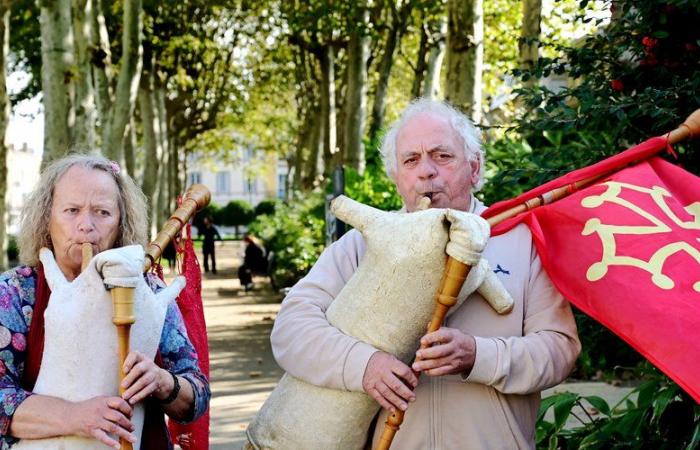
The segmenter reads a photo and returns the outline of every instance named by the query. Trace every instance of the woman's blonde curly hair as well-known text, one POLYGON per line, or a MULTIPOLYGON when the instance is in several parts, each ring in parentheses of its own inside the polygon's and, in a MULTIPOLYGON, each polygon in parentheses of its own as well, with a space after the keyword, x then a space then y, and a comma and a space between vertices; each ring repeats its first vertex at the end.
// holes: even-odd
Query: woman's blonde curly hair
POLYGON ((72 154, 54 161, 43 170, 38 184, 27 199, 22 209, 21 216, 20 230, 17 236, 20 262, 30 266, 36 266, 39 262, 39 251, 43 246, 53 250, 50 239, 49 228, 54 189, 58 181, 71 167, 76 166, 102 171, 110 175, 117 184, 119 193, 118 202, 120 214, 120 225, 115 247, 134 244, 145 245, 147 240, 148 220, 145 196, 130 176, 119 169, 117 164, 101 156, 95 155, 72 154))

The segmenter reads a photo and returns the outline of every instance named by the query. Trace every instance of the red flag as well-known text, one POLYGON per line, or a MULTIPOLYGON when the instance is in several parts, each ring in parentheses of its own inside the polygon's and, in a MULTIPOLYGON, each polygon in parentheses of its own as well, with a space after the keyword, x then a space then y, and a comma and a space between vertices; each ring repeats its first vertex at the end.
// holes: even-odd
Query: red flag
MULTIPOLYGON (((201 295, 201 274, 200 267, 195 254, 191 238, 190 224, 186 224, 186 237, 182 243, 184 255, 182 266, 182 273, 186 279, 186 286, 176 301, 183 316, 189 338, 197 352, 200 368, 205 376, 209 379, 209 349, 201 295)), ((207 450, 209 446, 209 411, 206 411, 202 416, 191 424, 185 425, 178 424, 173 421, 169 421, 169 429, 174 443, 178 443, 183 450, 207 450)))
MULTIPOLYGON (((700 402, 700 254, 700 179, 676 166, 654 157, 605 177, 598 182, 552 204, 540 207, 493 227, 492 234, 501 234, 522 221, 529 226, 544 267, 557 288, 570 302, 621 337, 700 402)), ((654 138, 613 158, 574 172, 527 193, 512 201, 497 203, 482 215, 488 218, 523 200, 537 196, 553 188, 611 170, 657 152, 667 146, 664 138, 654 138)))

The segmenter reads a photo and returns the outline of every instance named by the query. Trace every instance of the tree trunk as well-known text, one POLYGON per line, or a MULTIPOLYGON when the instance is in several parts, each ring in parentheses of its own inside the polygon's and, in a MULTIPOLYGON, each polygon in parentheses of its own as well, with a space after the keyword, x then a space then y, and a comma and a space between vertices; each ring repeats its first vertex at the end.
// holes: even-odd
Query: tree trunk
POLYGON ((160 230, 167 218, 169 203, 168 205, 169 194, 168 190, 169 180, 168 171, 170 155, 168 151, 163 151, 159 159, 159 175, 157 179, 158 185, 157 204, 156 211, 154 212, 156 219, 156 229, 160 230))
POLYGON ((95 97, 98 112, 99 126, 101 141, 101 148, 104 148, 104 143, 107 140, 110 120, 110 105, 112 104, 111 73, 111 52, 105 18, 103 13, 101 0, 90 0, 93 1, 90 18, 92 22, 91 32, 91 55, 95 97))
POLYGON ((383 126, 386 96, 388 89, 389 80, 394 60, 394 56, 399 39, 399 27, 401 24, 397 23, 397 18, 393 17, 389 30, 387 32, 387 37, 383 53, 378 68, 379 75, 376 86, 374 90, 374 101, 371 114, 369 133, 369 141, 374 142, 377 138, 383 126))
POLYGON ((421 24, 420 28, 421 38, 420 36, 419 46, 416 58, 416 63, 414 69, 414 77, 411 90, 411 98, 416 98, 420 96, 423 90, 424 79, 427 68, 426 56, 428 52, 428 48, 429 44, 428 35, 425 24, 421 24))
POLYGON ((324 129, 323 136, 323 165, 325 178, 328 178, 335 168, 333 164, 333 155, 338 151, 337 147, 335 87, 335 61, 333 48, 329 45, 323 48, 321 55, 320 62, 322 77, 321 108, 321 115, 323 122, 324 129))
POLYGON ((88 153, 95 150, 95 127, 96 123, 95 98, 93 87, 91 57, 89 50, 92 39, 92 0, 72 0, 72 11, 76 69, 77 76, 75 86, 75 124, 72 139, 72 148, 77 151, 88 153))
POLYGON ((479 123, 481 118, 481 95, 483 52, 483 7, 482 0, 448 0, 448 26, 446 63, 447 67, 446 90, 446 99, 455 106, 467 114, 475 123, 479 123))
POLYGON ((2 0, 0 3, 0 45, 0 272, 8 269, 8 265, 7 251, 8 245, 7 230, 8 222, 7 199, 7 156, 6 133, 10 116, 10 103, 7 92, 6 79, 6 75, 7 59, 9 51, 9 30, 10 0, 2 0))
POLYGON ((350 34, 347 56, 347 87, 345 105, 345 134, 344 157, 347 165, 357 170, 361 175, 364 171, 365 165, 365 152, 362 140, 366 113, 366 96, 367 74, 366 64, 369 52, 369 39, 366 28, 368 20, 368 10, 362 5, 357 5, 358 11, 358 19, 354 24, 353 30, 350 34))
MULTIPOLYGON (((157 115, 154 111, 153 91, 151 87, 152 75, 149 74, 148 77, 142 77, 138 98, 143 131, 143 146, 145 153, 144 170, 142 182, 142 190, 147 200, 148 210, 152 212, 156 209, 153 200, 156 189, 158 177, 158 169, 162 151, 156 129, 159 127, 157 115)), ((148 223, 155 223, 153 215, 148 223)))
POLYGON ((142 10, 142 0, 124 0, 124 6, 121 67, 118 78, 112 115, 106 140, 103 144, 103 151, 106 157, 118 161, 123 160, 123 153, 121 147, 126 127, 133 113, 136 94, 138 90, 142 61, 142 51, 141 38, 142 22, 141 18, 142 10))
MULTIPOLYGON (((158 82, 154 74, 154 96, 156 117, 158 126, 156 130, 156 135, 162 153, 167 153, 169 146, 169 132, 167 114, 165 103, 166 94, 165 87, 158 82)), ((159 178, 161 175, 162 169, 159 168, 159 178)))
POLYGON ((70 149, 72 128, 75 120, 73 106, 74 89, 71 72, 74 60, 71 8, 71 0, 45 0, 40 3, 41 15, 40 20, 41 24, 42 62, 41 72, 45 122, 44 151, 42 162, 42 167, 51 161, 68 153, 70 149))
POLYGON ((321 162, 323 141, 323 115, 321 110, 315 102, 309 111, 310 121, 309 119, 310 129, 307 142, 305 146, 308 150, 308 156, 305 161, 304 166, 302 185, 303 190, 307 191, 313 189, 315 180, 319 173, 319 166, 321 162))
POLYGON ((132 117, 126 127, 122 146, 124 150, 124 160, 126 171, 132 178, 136 179, 135 145, 136 139, 135 119, 132 117))
MULTIPOLYGON (((521 31, 521 35, 518 43, 519 47, 519 61, 521 69, 526 70, 532 70, 534 67, 539 57, 539 41, 541 30, 541 20, 542 0, 522 0, 523 14, 521 31)), ((527 86, 533 86, 536 82, 536 78, 532 77, 524 84, 527 86)))
POLYGON ((439 32, 434 35, 434 41, 428 53, 426 72, 425 78, 422 91, 422 97, 429 99, 438 98, 440 93, 440 83, 442 62, 445 54, 445 42, 447 30, 447 18, 444 16, 440 22, 439 32))
POLYGON ((178 179, 179 157, 180 157, 179 153, 180 145, 175 144, 170 146, 170 154, 168 164, 168 189, 167 208, 165 214, 167 214, 175 209, 177 202, 177 196, 179 195, 180 191, 178 179))

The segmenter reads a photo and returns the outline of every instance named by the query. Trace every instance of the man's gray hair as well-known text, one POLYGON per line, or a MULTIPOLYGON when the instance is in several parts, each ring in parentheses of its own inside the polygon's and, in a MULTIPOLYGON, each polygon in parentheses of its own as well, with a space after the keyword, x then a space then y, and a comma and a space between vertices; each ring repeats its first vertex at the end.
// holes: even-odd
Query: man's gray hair
POLYGON ((473 191, 477 191, 483 187, 485 159, 481 143, 480 133, 472 123, 469 118, 452 106, 444 102, 426 99, 416 99, 404 110, 400 118, 392 124, 383 138, 380 150, 387 174, 394 180, 398 167, 396 151, 396 140, 400 132, 411 119, 422 114, 430 114, 447 118, 452 128, 461 139, 465 156, 468 161, 479 160, 479 168, 478 181, 473 186, 473 191))
POLYGON ((118 203, 120 214, 119 232, 114 247, 135 244, 145 245, 147 240, 148 226, 146 199, 144 195, 131 178, 114 163, 101 156, 95 155, 73 154, 54 161, 43 170, 37 185, 26 200, 22 209, 20 228, 18 235, 19 258, 22 263, 35 267, 39 262, 39 250, 43 247, 52 248, 49 232, 49 226, 55 186, 60 179, 71 167, 76 166, 102 171, 110 175, 118 185, 118 203))

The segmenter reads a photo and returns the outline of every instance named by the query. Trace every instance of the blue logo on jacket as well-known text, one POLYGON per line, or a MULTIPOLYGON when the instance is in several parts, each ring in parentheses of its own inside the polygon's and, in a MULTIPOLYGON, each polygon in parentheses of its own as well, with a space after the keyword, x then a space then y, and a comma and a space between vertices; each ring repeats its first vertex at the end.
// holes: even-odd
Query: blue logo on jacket
POLYGON ((505 275, 510 275, 510 271, 506 270, 499 265, 501 264, 497 264, 497 266, 495 270, 494 271, 495 274, 502 273, 505 275))

